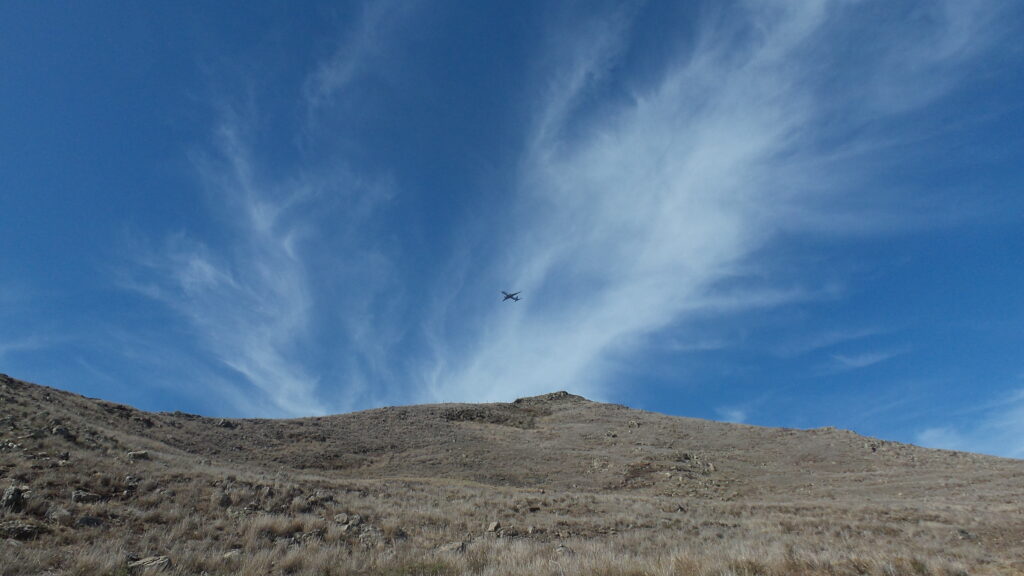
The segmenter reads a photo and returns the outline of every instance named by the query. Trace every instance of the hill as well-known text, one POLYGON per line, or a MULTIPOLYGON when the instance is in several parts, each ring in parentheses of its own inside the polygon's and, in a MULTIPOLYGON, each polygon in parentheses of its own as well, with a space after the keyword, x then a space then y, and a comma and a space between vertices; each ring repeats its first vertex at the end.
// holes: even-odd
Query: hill
POLYGON ((199 574, 998 574, 1024 574, 1024 462, 966 453, 925 449, 831 428, 804 430, 767 428, 676 417, 594 402, 563 392, 495 404, 445 404, 386 408, 326 417, 280 420, 214 419, 181 413, 150 413, 0 376, 0 571, 3 575, 153 572, 199 574))

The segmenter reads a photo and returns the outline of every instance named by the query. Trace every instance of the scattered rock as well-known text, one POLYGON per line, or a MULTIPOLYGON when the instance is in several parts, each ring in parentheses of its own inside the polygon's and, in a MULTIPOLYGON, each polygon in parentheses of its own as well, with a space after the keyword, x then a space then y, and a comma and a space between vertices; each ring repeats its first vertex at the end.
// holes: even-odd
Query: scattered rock
POLYGON ((132 462, 143 460, 149 460, 150 458, 148 451, 144 450, 137 451, 128 451, 127 456, 128 460, 132 462))
POLYGON ((224 491, 220 491, 215 497, 215 501, 218 506, 222 508, 227 508, 231 506, 232 502, 230 495, 224 491))
POLYGON ((977 535, 968 531, 964 529, 957 529, 957 535, 960 540, 975 540, 979 537, 977 535))
POLYGON ((72 502, 79 503, 91 503, 101 500, 101 496, 95 493, 79 489, 77 489, 72 492, 72 502))
POLYGON ((0 508, 6 509, 15 512, 19 512, 24 508, 25 502, 24 490, 20 487, 16 486, 9 486, 0 497, 0 508))
POLYGON ((358 528, 364 524, 364 520, 362 516, 358 514, 348 514, 342 513, 334 516, 333 518, 336 523, 343 525, 341 530, 346 531, 350 529, 358 528))
POLYGON ((360 528, 359 539, 360 544, 365 547, 369 547, 382 539, 383 535, 380 529, 374 526, 367 525, 360 528))
POLYGON ((152 428, 154 425, 153 421, 148 417, 136 415, 131 417, 131 421, 138 423, 147 428, 152 428))
POLYGON ((135 561, 129 562, 127 566, 129 570, 150 570, 157 571, 166 569, 171 567, 172 564, 168 556, 153 556, 140 559, 135 561))
POLYGON ((0 522, 0 538, 8 538, 16 540, 29 540, 34 538, 47 531, 45 527, 26 522, 19 520, 10 520, 8 521, 0 522))
POLYGON ((59 506, 53 506, 51 505, 46 512, 45 517, 48 521, 61 525, 68 526, 72 524, 72 514, 66 509, 59 506))
POLYGON ((490 533, 496 532, 501 528, 501 524, 497 521, 493 521, 488 525, 487 532, 492 532, 490 533))
POLYGON ((74 441, 76 437, 67 427, 63 426, 54 426, 51 430, 51 435, 59 436, 70 441, 74 441))
POLYGON ((464 552, 466 548, 466 543, 462 541, 457 541, 453 542, 447 543, 437 548, 437 552, 446 553, 458 554, 464 552))
POLYGON ((81 516, 75 523, 75 527, 97 527, 102 526, 103 520, 97 517, 93 516, 81 516))

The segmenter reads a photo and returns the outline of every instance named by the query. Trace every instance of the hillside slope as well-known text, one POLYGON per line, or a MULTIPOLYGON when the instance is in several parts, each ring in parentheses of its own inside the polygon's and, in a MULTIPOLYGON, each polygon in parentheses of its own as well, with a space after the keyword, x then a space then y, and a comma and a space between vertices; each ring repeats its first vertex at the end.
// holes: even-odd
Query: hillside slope
POLYGON ((687 561, 701 571, 732 570, 747 560, 767 571, 819 573, 970 572, 1013 573, 1024 568, 1024 462, 887 442, 836 429, 797 430, 766 428, 668 416, 594 402, 562 392, 500 404, 447 404, 386 408, 326 417, 283 420, 213 419, 180 413, 149 413, 0 376, 0 487, 5 490, 0 521, 2 574, 126 569, 136 556, 167 556, 167 570, 183 573, 283 573, 337 569, 339 573, 418 573, 587 573, 587 563, 676 574, 687 561), (496 559, 529 551, 538 546, 541 559, 556 553, 557 568, 536 559, 513 570, 496 559), (594 551, 566 556, 565 548, 594 551))

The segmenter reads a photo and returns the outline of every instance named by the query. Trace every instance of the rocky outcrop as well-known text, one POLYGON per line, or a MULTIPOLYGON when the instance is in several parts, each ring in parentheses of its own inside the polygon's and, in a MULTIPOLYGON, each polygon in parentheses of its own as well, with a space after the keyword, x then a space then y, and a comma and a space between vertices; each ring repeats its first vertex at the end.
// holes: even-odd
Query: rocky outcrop
POLYGON ((0 508, 14 512, 19 512, 25 507, 25 491, 23 487, 15 486, 11 486, 4 490, 3 494, 0 498, 0 508))
POLYGON ((0 538, 8 538, 16 540, 31 540, 46 532, 47 528, 38 525, 20 520, 9 520, 0 522, 0 538))

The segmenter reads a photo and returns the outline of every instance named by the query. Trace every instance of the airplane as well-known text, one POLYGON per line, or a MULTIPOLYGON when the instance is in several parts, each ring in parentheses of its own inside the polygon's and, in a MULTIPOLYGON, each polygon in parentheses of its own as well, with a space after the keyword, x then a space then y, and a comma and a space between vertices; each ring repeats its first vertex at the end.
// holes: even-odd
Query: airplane
POLYGON ((521 292, 509 293, 502 291, 503 296, 504 294, 503 302, 511 299, 517 303, 521 298, 517 296, 521 292))

